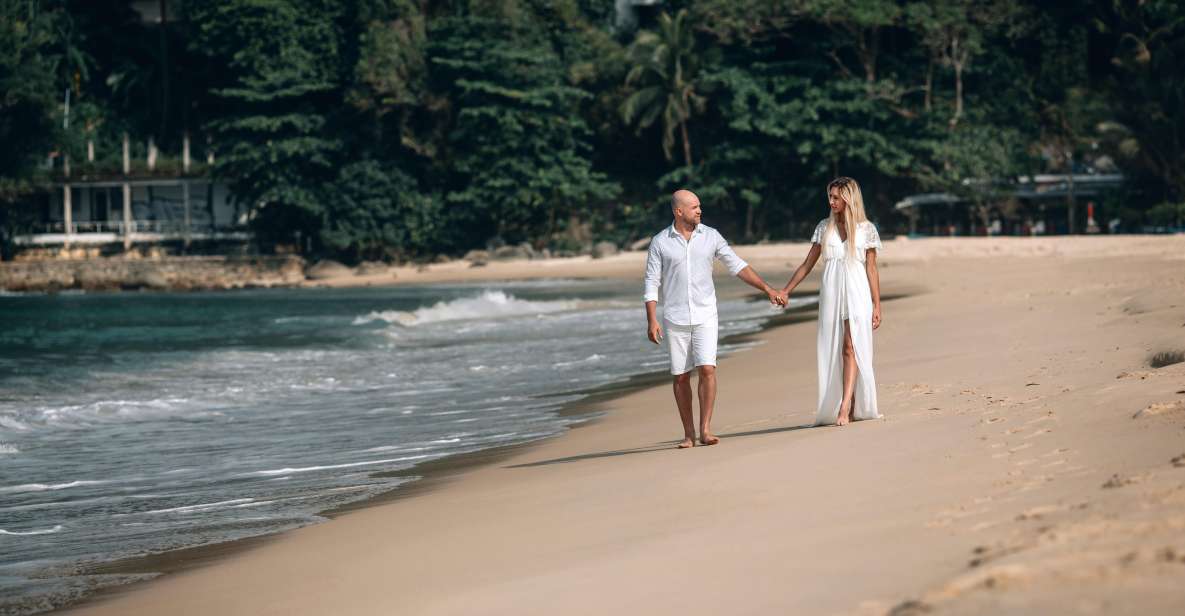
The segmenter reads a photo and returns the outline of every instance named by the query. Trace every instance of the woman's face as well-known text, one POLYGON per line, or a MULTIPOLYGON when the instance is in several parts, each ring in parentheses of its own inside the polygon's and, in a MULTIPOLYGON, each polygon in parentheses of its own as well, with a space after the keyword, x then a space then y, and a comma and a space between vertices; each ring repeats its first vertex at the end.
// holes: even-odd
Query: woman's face
POLYGON ((843 213, 846 207, 846 203, 841 195, 839 187, 832 187, 829 192, 829 206, 832 213, 837 215, 843 213))

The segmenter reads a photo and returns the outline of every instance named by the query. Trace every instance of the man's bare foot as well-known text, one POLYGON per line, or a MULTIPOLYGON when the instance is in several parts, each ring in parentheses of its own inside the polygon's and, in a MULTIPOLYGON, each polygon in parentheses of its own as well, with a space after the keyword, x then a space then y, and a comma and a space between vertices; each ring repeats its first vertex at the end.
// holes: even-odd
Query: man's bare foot
POLYGON ((690 448, 694 446, 694 437, 685 437, 677 446, 678 449, 690 448))
POLYGON ((709 433, 705 433, 700 437, 699 441, 702 445, 709 446, 719 443, 719 438, 709 433))

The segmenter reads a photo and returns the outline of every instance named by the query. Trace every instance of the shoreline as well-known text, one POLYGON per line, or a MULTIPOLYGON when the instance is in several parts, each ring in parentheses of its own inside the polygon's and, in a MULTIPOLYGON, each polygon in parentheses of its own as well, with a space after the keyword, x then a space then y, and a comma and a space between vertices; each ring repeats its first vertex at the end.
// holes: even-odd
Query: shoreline
MULTIPOLYGON (((513 259, 484 261, 479 266, 459 258, 443 263, 383 266, 381 272, 368 274, 353 269, 312 279, 300 272, 315 265, 295 256, 194 256, 184 257, 0 262, 0 294, 51 293, 66 291, 124 292, 145 290, 165 292, 222 291, 268 288, 353 288, 399 286, 407 284, 525 280, 555 278, 638 278, 644 265, 646 251, 624 251, 598 259, 588 255, 539 259, 513 259), (35 269, 47 282, 38 288, 26 288, 21 280, 35 269)), ((1157 254, 1159 245, 1170 244, 1185 234, 1140 234, 1126 235, 926 237, 914 238, 899 236, 885 242, 886 252, 894 263, 926 262, 933 259, 971 259, 1004 256, 1033 257, 1136 256, 1157 254)), ((740 256, 763 272, 786 269, 789 274, 807 254, 809 242, 782 241, 774 243, 733 245, 740 256)))
MULTIPOLYGON (((935 610, 963 613, 1040 612, 1171 613, 1185 601, 1180 530, 1185 528, 1185 470, 1178 463, 1185 418, 1185 362, 1149 370, 1148 363, 1157 352, 1185 350, 1183 311, 1185 237, 1170 237, 1133 246, 1127 255, 1115 244, 1074 237, 1051 252, 954 259, 936 249, 882 257, 884 289, 926 288, 886 307, 886 326, 878 332, 877 386, 888 418, 843 428, 802 429, 814 412, 814 328, 797 322, 756 334, 767 343, 724 359, 716 425, 723 445, 677 452, 668 448, 677 426, 665 387, 650 387, 615 398, 601 419, 472 470, 422 495, 348 513, 328 523, 305 527, 213 565, 165 577, 69 611, 88 614, 465 612, 516 613, 635 611, 897 614, 935 610), (677 593, 690 569, 711 571, 712 594, 698 597, 677 593), (847 579, 845 592, 835 593, 830 577, 847 579)), ((795 256, 774 253, 770 262, 797 264, 795 256)), ((776 281, 776 271, 757 262, 759 272, 776 281)))
MULTIPOLYGON (((608 411, 607 406, 617 399, 650 388, 667 384, 669 380, 667 372, 660 370, 628 376, 624 381, 563 393, 554 396, 581 395, 579 399, 563 405, 556 411, 557 416, 580 419, 562 433, 529 441, 506 444, 438 458, 402 470, 373 473, 374 477, 409 478, 410 480, 367 498, 315 513, 325 521, 278 532, 89 564, 79 568, 80 575, 148 575, 153 577, 98 588, 75 600, 53 607, 52 613, 83 609, 88 605, 125 593, 168 576, 208 566, 216 566, 219 562, 278 540, 299 529, 327 523, 351 513, 428 495, 469 472, 501 462, 550 440, 565 438, 573 431, 595 424, 608 411)), ((773 315, 758 331, 735 334, 722 338, 721 345, 761 340, 761 333, 791 324, 814 320, 815 304, 809 303, 773 315)), ((799 295, 810 295, 818 291, 811 280, 799 295)), ((903 296, 885 297, 886 303, 903 296)))

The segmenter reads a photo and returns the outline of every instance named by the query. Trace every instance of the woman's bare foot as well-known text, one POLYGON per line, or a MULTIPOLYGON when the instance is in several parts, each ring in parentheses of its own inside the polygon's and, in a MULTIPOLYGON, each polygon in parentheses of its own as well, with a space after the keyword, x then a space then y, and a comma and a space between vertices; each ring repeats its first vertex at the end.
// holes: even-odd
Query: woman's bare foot
POLYGON ((852 405, 850 401, 847 405, 841 405, 841 409, 836 424, 838 426, 842 426, 847 425, 850 421, 851 407, 852 405))
POLYGON ((699 441, 702 445, 709 446, 717 444, 719 442, 719 438, 709 433, 705 432, 700 437, 699 441))
POLYGON ((676 447, 680 449, 689 448, 694 447, 695 441, 694 437, 685 437, 676 447))

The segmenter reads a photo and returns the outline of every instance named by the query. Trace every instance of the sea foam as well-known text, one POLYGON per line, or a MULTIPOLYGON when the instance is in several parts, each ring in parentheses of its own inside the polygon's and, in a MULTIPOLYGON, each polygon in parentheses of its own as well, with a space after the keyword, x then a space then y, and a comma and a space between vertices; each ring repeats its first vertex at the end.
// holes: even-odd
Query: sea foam
POLYGON ((374 311, 356 318, 353 323, 359 325, 380 321, 405 326, 412 326, 445 321, 500 318, 546 314, 576 309, 581 304, 574 300, 530 301, 519 299, 502 291, 488 290, 479 295, 439 302, 431 306, 411 311, 374 311))
POLYGON ((57 533, 63 529, 63 525, 57 525, 48 529, 25 531, 9 531, 4 529, 0 529, 0 535, 21 536, 43 535, 57 533))
POLYGON ((97 480, 78 480, 69 482, 54 484, 34 483, 0 487, 0 493, 16 493, 29 492, 52 491, 87 485, 95 485, 109 483, 109 481, 97 480))

